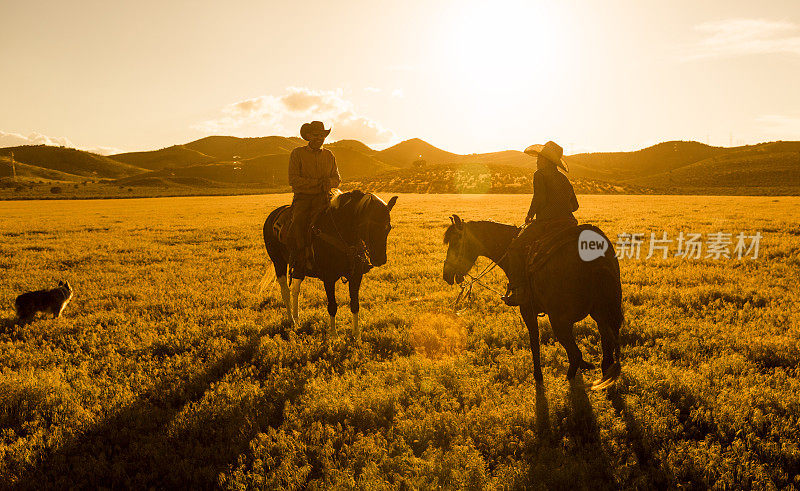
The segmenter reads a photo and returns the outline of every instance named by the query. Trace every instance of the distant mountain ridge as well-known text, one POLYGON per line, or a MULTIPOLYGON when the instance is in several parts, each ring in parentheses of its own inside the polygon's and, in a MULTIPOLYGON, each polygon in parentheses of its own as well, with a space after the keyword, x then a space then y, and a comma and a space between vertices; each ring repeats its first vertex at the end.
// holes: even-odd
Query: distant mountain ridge
MULTIPOLYGON (((18 164, 18 175, 36 179, 59 181, 77 181, 89 179, 119 179, 121 183, 179 181, 248 186, 287 186, 288 156, 293 149, 306 144, 301 138, 276 136, 241 138, 230 136, 209 136, 195 141, 151 151, 129 152, 105 157, 76 149, 38 145, 0 149, 0 179, 10 175, 10 152, 18 164)), ((569 178, 575 182, 581 179, 587 192, 631 192, 696 193, 701 192, 734 194, 741 188, 743 194, 800 194, 800 142, 774 142, 731 148, 715 147, 692 141, 669 141, 631 152, 586 153, 567 156, 570 166, 569 178)), ((492 189, 503 187, 512 192, 516 188, 498 184, 533 172, 536 160, 520 151, 513 150, 465 155, 448 152, 415 137, 379 151, 356 140, 342 140, 325 145, 335 154, 344 182, 356 182, 384 188, 393 180, 424 182, 425 176, 444 175, 455 166, 485 165, 499 181, 492 189), (430 168, 437 166, 438 170, 431 175, 430 168)))

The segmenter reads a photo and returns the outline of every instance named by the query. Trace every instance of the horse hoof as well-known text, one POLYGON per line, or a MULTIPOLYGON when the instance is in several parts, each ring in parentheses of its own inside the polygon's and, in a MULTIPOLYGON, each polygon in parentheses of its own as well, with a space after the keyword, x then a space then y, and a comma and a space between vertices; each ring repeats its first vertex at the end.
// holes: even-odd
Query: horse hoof
POLYGON ((617 381, 621 374, 621 366, 618 362, 614 362, 605 372, 603 378, 592 386, 592 390, 598 391, 599 390, 603 390, 612 387, 617 381))

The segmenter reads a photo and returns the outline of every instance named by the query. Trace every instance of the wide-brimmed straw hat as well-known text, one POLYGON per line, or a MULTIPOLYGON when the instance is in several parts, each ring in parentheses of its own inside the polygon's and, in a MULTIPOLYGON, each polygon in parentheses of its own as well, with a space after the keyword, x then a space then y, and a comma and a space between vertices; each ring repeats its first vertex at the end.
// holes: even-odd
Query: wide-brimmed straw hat
POLYGON ((563 156, 563 151, 562 147, 552 141, 548 141, 545 145, 538 144, 532 145, 524 149, 524 153, 534 156, 538 156, 540 155, 553 163, 557 166, 562 168, 566 172, 568 172, 568 165, 563 156))
POLYGON ((330 132, 332 128, 325 130, 324 125, 321 121, 311 121, 313 122, 303 124, 300 129, 300 135, 304 140, 309 141, 312 134, 323 134, 326 138, 330 132))

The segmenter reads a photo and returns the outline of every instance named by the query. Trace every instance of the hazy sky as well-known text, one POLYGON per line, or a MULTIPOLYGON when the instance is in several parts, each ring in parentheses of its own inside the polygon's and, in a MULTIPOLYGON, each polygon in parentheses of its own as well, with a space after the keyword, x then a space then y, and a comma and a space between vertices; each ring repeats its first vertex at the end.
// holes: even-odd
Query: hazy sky
POLYGON ((27 141, 63 143, 82 148, 154 149, 214 134, 243 136, 298 135, 298 123, 317 118, 334 127, 332 139, 357 138, 377 148, 416 136, 447 150, 463 153, 516 149, 553 139, 562 144, 568 154, 589 150, 629 150, 665 140, 690 139, 722 145, 800 138, 800 2, 792 1, 454 1, 406 0, 397 2, 345 1, 73 1, 1 0, 0 11, 0 147, 27 141))

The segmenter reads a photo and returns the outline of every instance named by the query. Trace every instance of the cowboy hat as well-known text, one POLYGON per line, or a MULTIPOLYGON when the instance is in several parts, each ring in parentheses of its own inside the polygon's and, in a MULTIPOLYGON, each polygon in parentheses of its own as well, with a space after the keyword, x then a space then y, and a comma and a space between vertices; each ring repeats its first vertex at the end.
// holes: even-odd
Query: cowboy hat
POLYGON ((568 166, 563 157, 563 149, 559 145, 552 141, 548 141, 545 145, 538 144, 529 146, 523 152, 532 156, 541 156, 560 167, 566 172, 568 172, 568 166))
POLYGON ((324 135, 326 138, 330 132, 332 128, 326 130, 323 123, 320 121, 311 121, 313 122, 303 124, 300 129, 300 135, 304 140, 309 141, 312 134, 317 134, 324 135))

